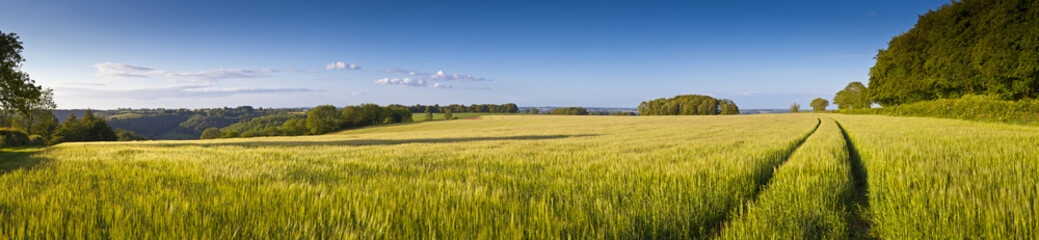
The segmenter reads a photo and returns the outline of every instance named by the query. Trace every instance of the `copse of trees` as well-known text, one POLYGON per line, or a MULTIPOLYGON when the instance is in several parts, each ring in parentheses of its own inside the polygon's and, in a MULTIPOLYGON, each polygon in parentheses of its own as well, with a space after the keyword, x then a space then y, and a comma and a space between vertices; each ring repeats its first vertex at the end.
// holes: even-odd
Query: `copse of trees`
POLYGON ((842 90, 836 93, 835 97, 833 99, 833 104, 837 105, 839 109, 862 109, 869 108, 871 104, 867 94, 867 87, 860 82, 851 82, 842 90))
POLYGON ((1039 97, 1039 43, 1035 29, 1039 29, 1039 1, 1033 0, 963 0, 952 2, 920 16, 915 26, 907 32, 893 38, 886 49, 880 50, 876 56, 876 63, 870 70, 869 94, 872 101, 884 107, 935 99, 951 99, 970 94, 994 96, 998 99, 1007 100, 1033 99, 1039 97))
POLYGON ((815 98, 810 104, 810 105, 813 109, 813 111, 820 112, 824 112, 829 105, 829 101, 826 100, 822 98, 815 98))
POLYGON ((567 107, 565 108, 556 108, 551 110, 549 114, 554 115, 589 115, 589 113, 586 108, 580 107, 567 107))
POLYGON ((119 139, 113 130, 104 119, 99 118, 93 115, 92 111, 88 110, 82 119, 78 119, 74 114, 70 115, 66 120, 61 123, 51 138, 51 143, 54 144, 65 142, 96 141, 115 141, 119 139))
POLYGON ((679 95, 671 98, 662 98, 650 101, 642 102, 638 108, 640 115, 707 115, 730 114, 739 114, 738 108, 732 100, 726 99, 719 100, 709 96, 699 95, 679 95))

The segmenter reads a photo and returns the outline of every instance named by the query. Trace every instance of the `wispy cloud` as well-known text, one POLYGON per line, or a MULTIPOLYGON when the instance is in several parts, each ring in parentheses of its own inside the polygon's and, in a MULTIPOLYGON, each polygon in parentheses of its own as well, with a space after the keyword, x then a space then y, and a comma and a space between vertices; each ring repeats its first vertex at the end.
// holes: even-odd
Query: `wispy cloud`
POLYGON ((422 73, 405 69, 397 68, 393 68, 389 69, 386 69, 381 72, 388 73, 399 74, 403 75, 414 76, 421 76, 430 75, 427 73, 422 73))
POLYGON ((146 78, 152 76, 157 76, 165 74, 167 72, 150 68, 125 64, 106 62, 108 63, 95 64, 95 66, 98 70, 98 75, 101 76, 117 77, 130 78, 146 78))
POLYGON ((381 78, 373 82, 376 84, 381 85, 391 86, 412 87, 427 87, 426 81, 422 79, 402 78, 381 78))
POLYGON ((337 62, 331 63, 326 65, 326 70, 357 70, 361 69, 361 67, 353 63, 347 63, 340 61, 341 62, 337 62))
POLYGON ((165 87, 126 89, 103 89, 81 88, 62 88, 61 90, 77 97, 90 98, 124 99, 143 100, 197 98, 204 98, 223 97, 244 94, 278 94, 315 92, 315 90, 300 88, 223 88, 208 86, 170 86, 165 87))
POLYGON ((148 78, 154 76, 160 76, 173 79, 195 81, 211 82, 216 80, 227 79, 254 78, 269 77, 264 73, 277 72, 277 69, 265 68, 258 71, 239 69, 206 70, 195 72, 178 72, 161 70, 145 67, 126 64, 108 62, 94 65, 98 70, 98 75, 105 77, 134 78, 148 78))
POLYGON ((221 70, 208 70, 196 72, 172 72, 166 73, 165 77, 182 79, 206 81, 226 79, 232 79, 255 78, 267 77, 268 76, 260 72, 240 69, 223 69, 221 70))

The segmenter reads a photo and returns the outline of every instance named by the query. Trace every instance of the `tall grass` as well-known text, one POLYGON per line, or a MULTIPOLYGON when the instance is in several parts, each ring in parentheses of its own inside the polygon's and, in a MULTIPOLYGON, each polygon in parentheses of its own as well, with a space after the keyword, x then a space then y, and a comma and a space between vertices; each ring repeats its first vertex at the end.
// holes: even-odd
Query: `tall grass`
POLYGON ((1039 129, 1026 126, 927 118, 841 115, 834 117, 844 126, 861 156, 868 173, 869 199, 873 221, 872 230, 877 236, 887 239, 1034 239, 1039 232, 1039 129))
POLYGON ((840 130, 834 121, 827 118, 823 120, 818 130, 811 136, 793 154, 790 159, 778 168, 771 182, 753 203, 749 204, 744 211, 738 212, 736 219, 725 227, 721 234, 721 239, 846 239, 851 237, 846 219, 850 213, 849 206, 855 192, 849 158, 849 153, 840 130))
POLYGON ((758 115, 709 117, 488 116, 472 121, 439 121, 351 130, 337 135, 127 143, 75 143, 58 145, 18 161, 32 162, 0 174, 0 238, 198 238, 215 239, 268 238, 458 239, 545 238, 706 238, 732 210, 751 199, 761 182, 818 123, 811 115, 758 115))

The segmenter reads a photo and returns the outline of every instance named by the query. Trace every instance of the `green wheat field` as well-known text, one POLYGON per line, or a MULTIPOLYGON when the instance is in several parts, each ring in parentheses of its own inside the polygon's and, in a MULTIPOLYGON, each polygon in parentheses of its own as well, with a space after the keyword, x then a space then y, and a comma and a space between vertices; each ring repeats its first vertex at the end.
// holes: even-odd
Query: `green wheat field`
POLYGON ((5 149, 0 157, 0 239, 256 239, 752 239, 845 239, 872 238, 895 239, 1021 239, 1039 236, 1039 127, 926 118, 827 114, 772 114, 717 116, 483 116, 476 120, 434 121, 371 127, 318 136, 141 142, 65 143, 45 148, 5 149))

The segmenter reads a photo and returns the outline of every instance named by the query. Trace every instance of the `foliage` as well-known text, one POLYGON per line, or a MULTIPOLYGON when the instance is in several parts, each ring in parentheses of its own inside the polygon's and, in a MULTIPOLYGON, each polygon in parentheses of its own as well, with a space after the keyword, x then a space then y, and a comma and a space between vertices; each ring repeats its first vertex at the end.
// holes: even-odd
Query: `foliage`
POLYGON ((822 98, 817 98, 812 101, 811 101, 810 105, 813 109, 813 111, 820 112, 824 112, 829 105, 829 101, 826 100, 822 98))
POLYGON ((92 111, 88 110, 82 119, 77 119, 74 114, 70 116, 63 122, 59 126, 52 137, 51 142, 55 144, 65 142, 96 141, 116 141, 118 138, 113 130, 104 119, 99 118, 93 115, 92 111))
POLYGON ((26 145, 37 146, 43 146, 47 144, 46 138, 40 135, 31 135, 28 137, 28 141, 26 145))
POLYGON ((719 100, 709 96, 699 95, 679 95, 671 98, 662 98, 646 102, 642 102, 638 107, 639 113, 644 116, 655 115, 706 115, 729 114, 739 114, 738 108, 733 101, 726 99, 719 100))
POLYGON ((117 141, 139 141, 150 140, 149 138, 142 136, 138 135, 135 133, 131 131, 120 129, 115 129, 114 132, 115 133, 117 137, 117 141))
POLYGON ((720 106, 721 112, 719 113, 723 115, 740 114, 738 106, 731 100, 729 99, 723 99, 721 100, 720 101, 720 106))
POLYGON ((450 109, 454 113, 463 113, 467 112, 472 113, 519 113, 519 109, 517 105, 513 103, 508 103, 500 105, 492 104, 473 104, 468 106, 457 104, 453 104, 445 106, 435 105, 423 105, 419 104, 411 106, 395 105, 389 105, 390 108, 396 108, 403 107, 414 113, 424 113, 427 108, 433 113, 443 113, 450 109))
POLYGON ((27 145, 31 144, 30 143, 29 135, 25 132, 21 130, 17 129, 7 128, 0 128, 0 147, 17 147, 27 145))
POLYGON ((250 132, 260 135, 279 135, 275 133, 266 133, 269 128, 279 126, 292 115, 298 114, 302 109, 273 109, 255 108, 248 106, 240 106, 235 108, 217 108, 190 110, 186 109, 126 109, 105 111, 109 122, 114 128, 125 129, 153 139, 163 139, 167 136, 178 136, 185 135, 190 138, 198 138, 205 129, 212 128, 225 128, 229 131, 237 131, 244 134, 250 132), (263 118, 269 116, 278 116, 280 117, 263 118))
POLYGON ((424 121, 429 121, 433 120, 433 114, 430 107, 426 107, 425 112, 424 110, 425 117, 424 121))
POLYGON ((800 110, 800 106, 799 104, 795 102, 790 107, 790 112, 794 113, 798 113, 800 110))
POLYGON ((31 115, 33 111, 33 102, 40 97, 42 88, 36 85, 29 75, 21 71, 22 62, 26 60, 20 55, 23 49, 22 44, 17 35, 13 33, 4 33, 0 30, 0 125, 5 126, 9 126, 11 122, 10 116, 14 113, 25 115, 31 115))
POLYGON ((876 114, 898 116, 914 116, 946 118, 1026 124, 1039 124, 1039 115, 1035 114, 1039 111, 1039 100, 1021 100, 1017 101, 1001 100, 995 97, 987 96, 967 95, 957 99, 943 99, 917 102, 909 104, 879 108, 851 110, 842 110, 841 113, 856 114, 876 114))
POLYGON ((928 118, 905 118, 878 116, 836 115, 835 117, 847 131, 859 154, 868 173, 868 195, 872 222, 871 232, 881 239, 1031 239, 1039 234, 1039 215, 1035 206, 1039 206, 1039 149, 1035 145, 1039 140, 1039 129, 1027 126, 928 118))
POLYGON ((214 127, 215 128, 209 128, 203 131, 200 137, 200 139, 214 139, 223 137, 224 133, 222 130, 214 127))
POLYGON ((305 121, 306 119, 306 114, 288 113, 277 114, 245 119, 239 122, 220 129, 222 131, 235 131, 240 132, 243 137, 268 136, 284 136, 305 135, 307 131, 298 132, 293 130, 286 131, 287 129, 283 128, 288 121, 295 120, 303 121, 303 128, 306 129, 305 121))
POLYGON ((453 110, 447 109, 444 113, 444 119, 445 119, 449 120, 454 119, 453 114, 453 110))
POLYGON ((833 104, 837 105, 839 109, 861 109, 870 108, 871 102, 868 97, 866 86, 859 82, 851 82, 842 90, 836 93, 835 97, 833 99, 833 104))
POLYGON ((955 1, 920 16, 915 26, 907 32, 895 37, 890 41, 886 50, 880 50, 876 56, 876 63, 870 70, 869 92, 872 100, 883 106, 891 106, 935 99, 956 98, 969 94, 991 95, 1006 100, 1039 98, 1039 37, 1039 5, 1039 1, 1031 0, 963 0, 955 1))
POLYGON ((343 118, 335 107, 331 105, 322 105, 314 108, 307 112, 306 124, 310 134, 321 134, 333 131, 339 128, 342 123, 341 122, 343 118))
POLYGON ((585 108, 581 107, 567 107, 565 108, 556 108, 551 110, 549 114, 554 115, 589 115, 589 113, 585 108))
POLYGON ((537 108, 531 108, 530 111, 531 114, 540 114, 540 110, 537 108))
POLYGON ((762 115, 715 118, 666 117, 606 118, 514 115, 510 116, 487 116, 477 121, 438 121, 347 130, 337 135, 245 139, 83 144, 61 144, 34 155, 11 160, 25 162, 47 159, 47 163, 0 174, 0 205, 4 206, 0 237, 15 239, 54 236, 74 236, 85 238, 151 236, 158 238, 217 239, 246 238, 307 239, 553 239, 670 239, 709 238, 731 212, 752 199, 761 182, 817 124, 817 118, 804 115, 762 115))

